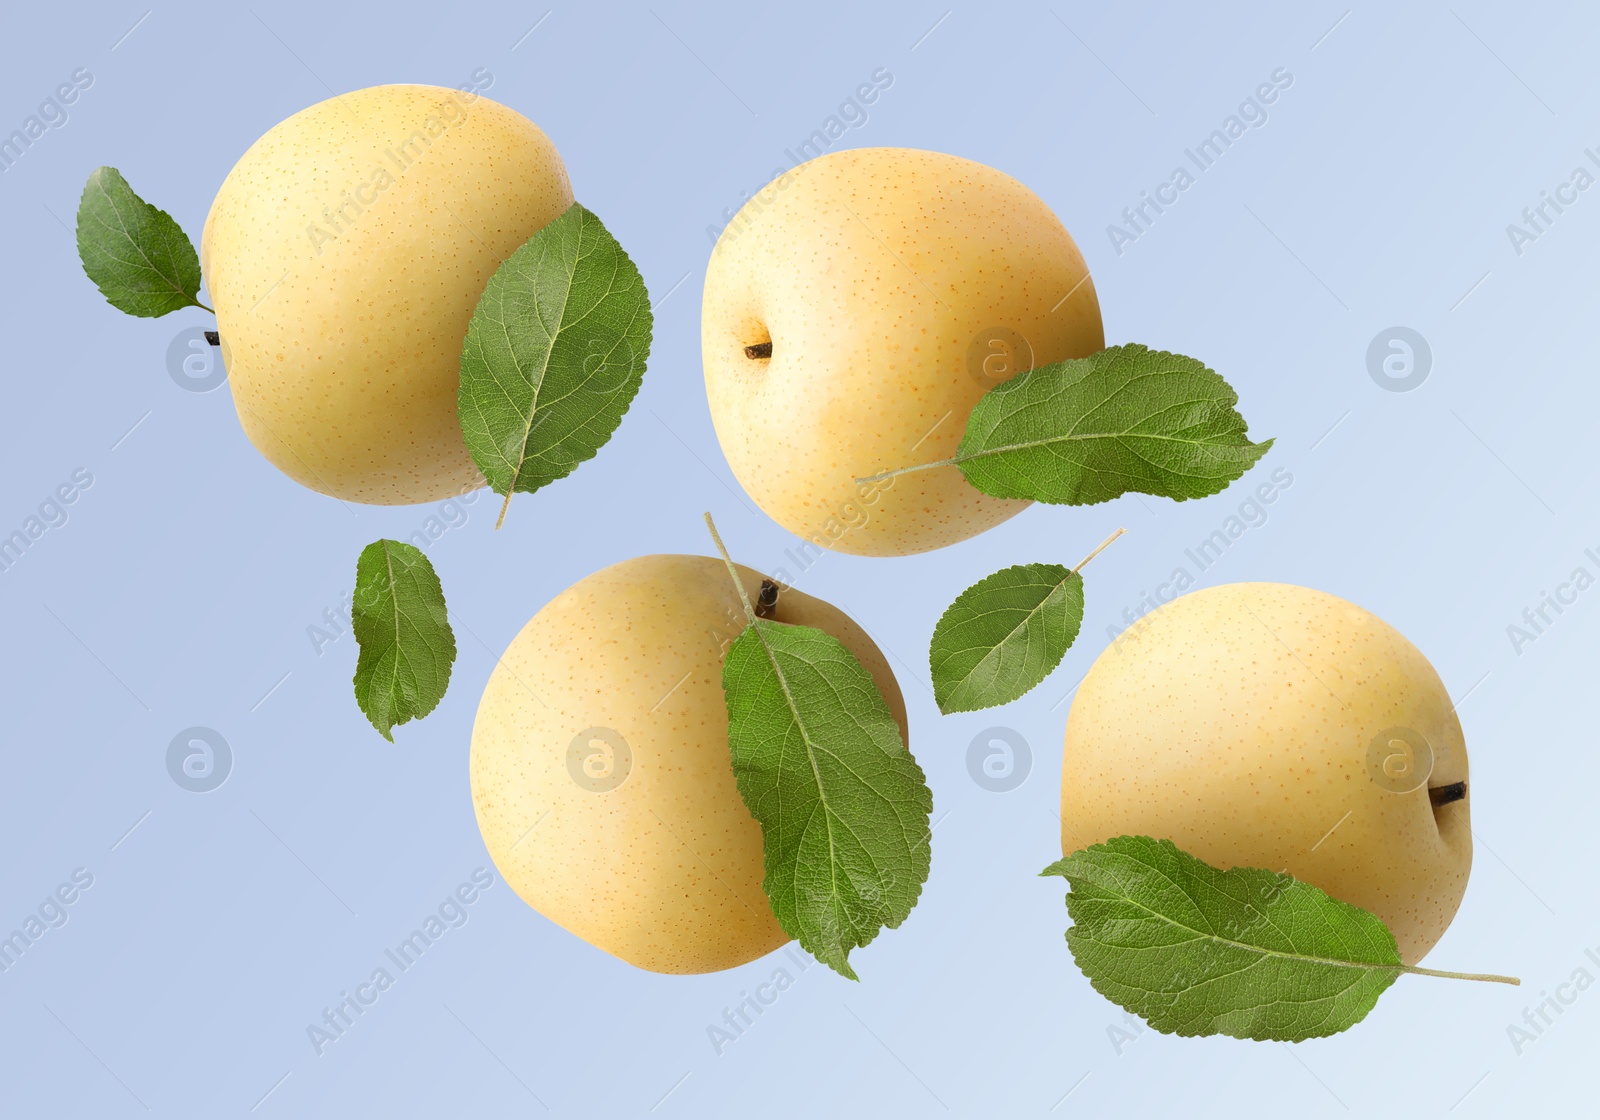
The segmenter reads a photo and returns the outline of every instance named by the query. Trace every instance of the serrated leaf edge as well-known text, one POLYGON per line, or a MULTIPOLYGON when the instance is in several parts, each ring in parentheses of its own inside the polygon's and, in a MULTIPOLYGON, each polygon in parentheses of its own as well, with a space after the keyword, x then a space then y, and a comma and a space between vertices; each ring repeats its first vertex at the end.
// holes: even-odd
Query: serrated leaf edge
MULTIPOLYGON (((445 610, 445 629, 451 645, 450 653, 445 665, 443 687, 433 703, 399 720, 390 721, 387 727, 381 726, 377 717, 368 709, 359 685, 360 675, 360 640, 357 636, 358 654, 356 672, 352 679, 352 686, 360 709, 374 728, 390 743, 395 742, 391 731, 396 727, 424 718, 437 708, 448 691, 458 650, 448 618, 448 607, 442 584, 432 564, 419 549, 419 553, 440 587, 441 608, 445 610)), ((389 596, 394 604, 394 646, 399 649, 400 617, 390 544, 397 543, 386 537, 372 543, 381 546, 388 578, 389 596)), ((397 678, 399 660, 397 656, 388 689, 392 694, 397 678)), ((352 635, 355 629, 352 621, 352 635)))
MULTIPOLYGON (((194 306, 208 311, 212 310, 198 300, 199 289, 192 293, 174 282, 150 259, 146 250, 128 231, 121 215, 102 182, 104 172, 109 172, 117 176, 133 198, 136 205, 144 206, 167 220, 182 236, 198 266, 198 256, 191 238, 170 213, 150 203, 137 193, 118 169, 107 165, 101 165, 91 172, 80 195, 79 212, 75 225, 74 238, 85 273, 109 305, 125 314, 134 314, 117 307, 106 288, 88 272, 87 263, 82 258, 82 213, 84 201, 91 189, 97 190, 118 219, 120 231, 129 244, 137 250, 151 272, 167 282, 175 293, 186 301, 185 306, 194 306)), ((153 316, 134 316, 158 318, 182 308, 174 308, 153 316)))
MULTIPOLYGON (((1214 379, 1227 391, 1226 399, 1203 402, 1215 409, 1224 409, 1238 415, 1241 425, 1237 435, 1241 442, 1219 445, 1255 453, 1253 457, 1235 477, 1208 480, 1188 479, 1202 487, 1220 481, 1218 485, 1201 493, 1169 498, 1179 502, 1212 496, 1223 491, 1257 463, 1275 443, 1275 436, 1256 443, 1248 438, 1248 423, 1237 409, 1238 393, 1223 377, 1201 360, 1173 352, 1153 349, 1143 344, 1127 343, 1105 348, 1085 357, 1066 359, 1022 371, 990 390, 988 395, 1003 395, 1022 390, 1035 375, 1080 366, 1084 372, 1064 387, 1069 387, 1094 371, 1089 363, 1102 354, 1126 352, 1132 356, 1148 355, 1158 359, 1166 358, 1183 359, 1196 363, 1204 374, 1214 379)), ((1121 439, 1131 433, 1102 432, 1055 437, 964 453, 959 444, 956 453, 948 462, 960 469, 970 485, 986 493, 965 470, 964 464, 1011 452, 1079 440, 1121 439)), ((1100 504, 1031 496, 1027 500, 1053 505, 1100 504)), ((1139 438, 1161 439, 1203 447, 1207 444, 1165 436, 1148 435, 1139 438)), ((963 446, 972 436, 970 425, 961 440, 963 446)), ((1156 376, 1158 370, 1139 376, 1156 376)), ((1146 491, 1128 490, 1123 493, 1142 493, 1146 491)))
MULTIPOLYGON (((511 264, 523 250, 551 225, 575 210, 579 216, 578 240, 581 248, 585 220, 591 220, 616 243, 618 251, 639 276, 644 296, 642 305, 646 336, 639 358, 641 379, 646 370, 653 341, 654 315, 643 273, 621 242, 612 235, 601 219, 581 203, 574 201, 563 213, 529 237, 502 262, 491 277, 473 310, 463 348, 470 344, 472 324, 476 322, 490 288, 499 279, 501 272, 511 264)), ((517 462, 513 468, 510 482, 504 491, 490 484, 491 491, 505 497, 508 503, 513 493, 534 493, 544 485, 519 490, 524 468, 528 460, 527 442, 537 421, 540 410, 539 394, 548 369, 548 357, 544 368, 540 371, 538 384, 533 387, 533 411, 526 419, 517 462)), ((565 471, 549 481, 558 481, 571 475, 581 464, 594 458, 615 433, 614 427, 612 433, 593 451, 572 460, 565 471)), ((628 414, 638 395, 639 387, 629 394, 617 418, 617 428, 628 414)), ((576 266, 573 273, 567 280, 567 290, 562 305, 562 313, 564 317, 566 298, 570 297, 572 285, 576 275, 576 266)), ((559 327, 551 340, 551 351, 561 331, 559 327)))
MULTIPOLYGON (((1394 980, 1412 969, 1402 963, 1394 965, 1378 965, 1269 950, 1198 930, 1152 910, 1139 901, 1118 893, 1118 899, 1177 929, 1193 934, 1199 939, 1215 942, 1261 956, 1348 968, 1361 973, 1389 972, 1393 974, 1388 984, 1377 990, 1361 1012, 1346 1025, 1332 1031, 1302 1035, 1299 1039, 1285 1040, 1271 1034, 1230 1035, 1220 1031, 1168 1029, 1145 1018, 1146 1024, 1159 1033, 1184 1037, 1233 1037, 1254 1041, 1292 1041, 1331 1036, 1352 1028, 1364 1020, 1394 980)), ((1082 849, 1047 866, 1039 876, 1059 875, 1071 882, 1069 868, 1080 852, 1099 849, 1114 855, 1128 855, 1110 846, 1118 839, 1150 840, 1162 847, 1169 848, 1225 876, 1237 871, 1254 871, 1277 874, 1260 868, 1238 867, 1223 869, 1206 864, 1169 840, 1150 837, 1124 835, 1082 849)), ((1334 904, 1372 917, 1394 943, 1392 931, 1371 912, 1334 898, 1309 882, 1289 876, 1292 881, 1313 890, 1334 904)), ((1078 965, 1096 992, 1125 1010, 1138 1014, 1119 1002, 1098 977, 1078 965)), ((1066 930, 1064 936, 1076 964, 1079 956, 1073 942, 1076 923, 1066 930)))

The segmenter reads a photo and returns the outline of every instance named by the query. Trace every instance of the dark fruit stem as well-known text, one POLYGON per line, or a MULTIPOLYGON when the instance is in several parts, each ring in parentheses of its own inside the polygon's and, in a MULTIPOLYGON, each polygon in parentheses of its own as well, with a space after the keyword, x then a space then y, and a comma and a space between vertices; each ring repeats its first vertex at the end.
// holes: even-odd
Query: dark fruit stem
POLYGON ((744 351, 747 357, 751 359, 770 359, 773 351, 773 344, 769 341, 745 346, 744 351))
POLYGON ((204 336, 207 343, 213 346, 220 346, 220 335, 218 331, 212 330, 208 330, 204 332, 204 336))
POLYGON ((1458 801, 1464 800, 1466 796, 1466 781, 1460 781, 1437 787, 1430 787, 1429 796, 1432 806, 1436 808, 1458 801))
POLYGON ((764 579, 755 606, 755 613, 759 618, 770 619, 774 617, 779 595, 779 585, 771 579, 764 579))

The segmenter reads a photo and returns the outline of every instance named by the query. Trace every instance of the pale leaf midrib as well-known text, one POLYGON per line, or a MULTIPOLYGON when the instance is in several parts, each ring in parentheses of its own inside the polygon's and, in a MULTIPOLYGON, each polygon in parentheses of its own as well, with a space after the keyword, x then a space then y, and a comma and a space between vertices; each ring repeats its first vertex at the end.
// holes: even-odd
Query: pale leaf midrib
MULTIPOLYGON (((1000 640, 989 645, 982 656, 965 675, 958 679, 952 690, 958 689, 970 683, 979 668, 989 663, 990 659, 1008 642, 1027 626, 1036 616, 1040 615, 1056 593, 1068 584, 1076 573, 1069 571, 1067 577, 1051 585, 1050 589, 1037 605, 1029 609, 1022 620, 1008 632, 1000 640)), ((951 656, 973 649, 984 648, 980 646, 969 646, 951 652, 951 656)))
POLYGON ((828 847, 830 879, 830 895, 838 918, 840 892, 837 877, 838 859, 833 830, 833 818, 809 733, 782 668, 760 625, 752 621, 751 626, 755 631, 775 675, 805 747, 807 759, 812 771, 825 823, 828 847))
POLYGON ((544 360, 538 372, 538 380, 533 386, 517 457, 507 488, 507 494, 514 493, 523 468, 528 460, 528 443, 535 417, 540 410, 539 395, 553 357, 556 343, 562 332, 571 326, 565 322, 566 310, 579 269, 578 264, 583 255, 582 246, 584 215, 580 210, 574 241, 574 251, 571 268, 567 270, 565 286, 561 296, 559 312, 555 320, 556 325, 550 336, 544 360))
MULTIPOLYGON (((96 188, 117 220, 117 227, 123 237, 138 253, 145 263, 146 267, 160 279, 168 284, 176 294, 192 301, 192 297, 182 287, 169 277, 152 261, 142 245, 129 231, 122 213, 104 185, 106 176, 96 176, 96 188)), ((136 208, 141 202, 135 196, 131 201, 136 208)), ((128 186, 128 192, 132 195, 132 189, 128 186)), ((119 263, 127 263, 115 257, 119 263)))
MULTIPOLYGON (((1112 892, 1112 897, 1129 904, 1176 929, 1189 933, 1197 938, 1266 957, 1369 971, 1386 971, 1401 973, 1410 970, 1404 963, 1391 965, 1341 960, 1301 953, 1287 953, 1241 942, 1206 931, 1199 930, 1155 910, 1122 892, 1112 892)), ((1192 902, 1197 902, 1188 891, 1173 883, 1192 902)), ((1141 865, 1164 875, 1159 869, 1143 864, 1141 865)), ((1097 887, 1104 890, 1104 883, 1096 882, 1097 887)))

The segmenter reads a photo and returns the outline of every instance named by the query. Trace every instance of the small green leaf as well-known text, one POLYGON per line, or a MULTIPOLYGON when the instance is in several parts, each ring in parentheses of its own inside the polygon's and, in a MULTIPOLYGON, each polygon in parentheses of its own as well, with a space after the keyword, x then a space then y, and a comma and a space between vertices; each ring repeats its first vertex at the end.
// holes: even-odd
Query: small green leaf
POLYGON ((937 705, 944 714, 976 710, 1008 703, 1027 693, 1054 670, 1077 637, 1084 613, 1084 590, 1080 570, 1127 531, 1119 527, 1073 568, 1041 563, 1018 565, 996 572, 966 589, 941 616, 930 642, 930 666, 937 705))
POLYGON ((1072 922, 1065 936, 1075 960, 1098 993, 1145 1019, 1159 1032, 1189 1036, 1223 1034, 1243 1039, 1297 1041, 1339 1033, 1361 1021, 1401 973, 1518 984, 1514 978, 1441 972, 1403 964, 1390 930, 1374 914, 1334 899, 1316 887, 1285 874, 1252 868, 1216 869, 1164 840, 1124 835, 1079 851, 1047 867, 1041 874, 1065 876, 1071 888, 1065 902, 1072 922))
POLYGON ((897 928, 913 908, 929 873, 932 794, 872 676, 839 640, 815 628, 756 618, 729 647, 723 671, 733 766, 741 796, 763 829, 766 893, 781 927, 815 957, 850 979, 858 978, 848 963, 849 951, 872 941, 882 927, 897 928))
POLYGON ((1088 357, 1049 364, 1017 375, 987 393, 971 411, 965 435, 953 461, 975 487, 993 496, 1072 505, 1095 504, 1133 491, 1182 500, 1218 493, 1260 459, 1273 442, 1252 443, 1246 436, 1247 424, 1235 409, 1238 397, 1226 381, 1195 359, 1130 344, 1108 348, 1088 357))
POLYGON ((1054 670, 1078 635, 1084 612, 1083 579, 1071 569, 1057 564, 1034 563, 1009 567, 982 579, 959 595, 938 620, 930 645, 930 665, 936 701, 942 713, 972 711, 1008 703, 1032 689, 1054 670))
POLYGON ((360 648, 354 682, 357 703, 376 729, 392 743, 392 727, 429 714, 437 706, 447 689, 457 649, 438 575, 424 554, 413 545, 382 538, 365 547, 358 558, 356 586, 352 607, 352 627, 360 648))
POLYGON ((170 215, 139 198, 116 168, 100 167, 90 174, 81 198, 77 221, 77 245, 84 270, 110 304, 129 315, 155 318, 191 305, 211 310, 197 299, 202 279, 199 261, 191 241, 170 215))
POLYGON ((517 249, 493 275, 470 321, 462 356, 458 405, 460 421, 469 452, 494 491, 509 500, 513 492, 532 492, 572 472, 611 438, 640 386, 651 343, 652 313, 642 276, 621 247, 593 214, 576 203, 517 249))

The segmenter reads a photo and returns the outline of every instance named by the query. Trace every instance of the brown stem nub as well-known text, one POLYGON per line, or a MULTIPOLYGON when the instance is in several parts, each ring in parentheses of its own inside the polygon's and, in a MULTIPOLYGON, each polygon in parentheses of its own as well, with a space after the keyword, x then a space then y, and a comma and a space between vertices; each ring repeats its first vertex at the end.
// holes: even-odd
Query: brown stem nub
POLYGON ((213 346, 220 346, 220 335, 218 331, 208 330, 203 333, 207 343, 213 346))
POLYGON ((770 579, 763 579, 755 607, 755 613, 759 618, 770 619, 774 616, 779 594, 779 585, 770 579))
POLYGON ((747 357, 755 360, 772 358, 773 344, 769 341, 745 346, 744 351, 747 357))
POLYGON ((1429 788, 1429 795, 1432 806, 1437 808, 1466 798, 1466 781, 1459 781, 1442 786, 1429 788))

